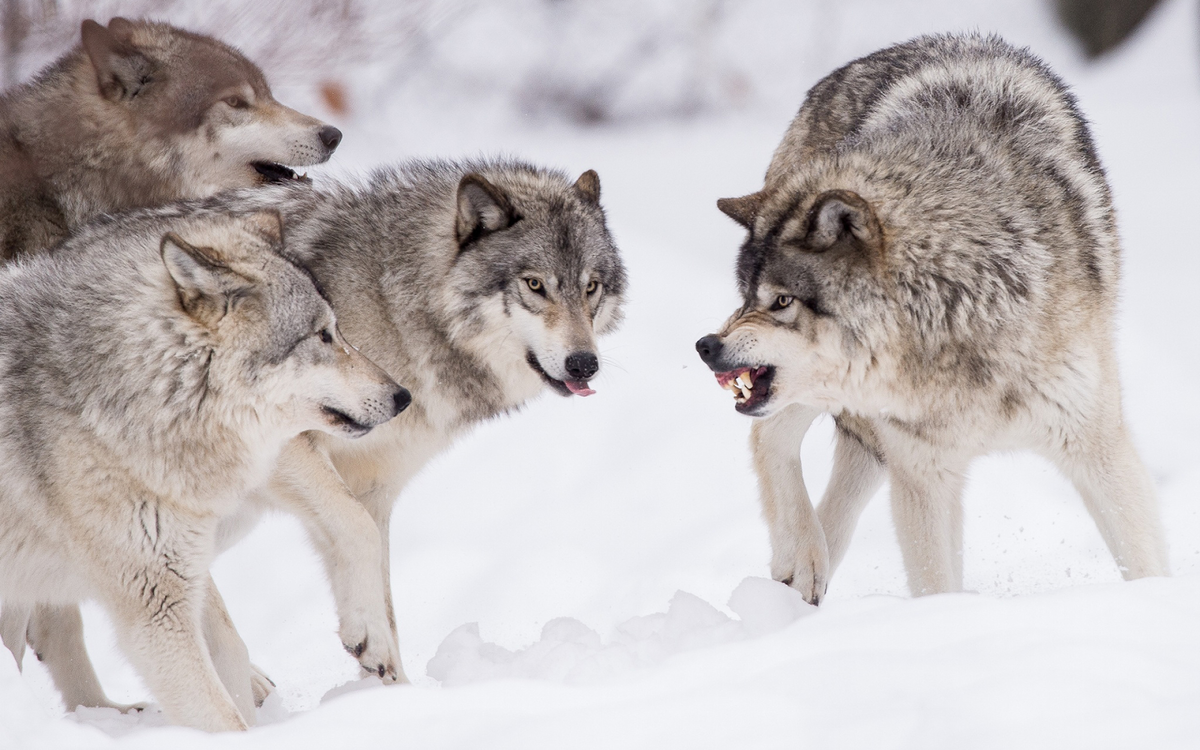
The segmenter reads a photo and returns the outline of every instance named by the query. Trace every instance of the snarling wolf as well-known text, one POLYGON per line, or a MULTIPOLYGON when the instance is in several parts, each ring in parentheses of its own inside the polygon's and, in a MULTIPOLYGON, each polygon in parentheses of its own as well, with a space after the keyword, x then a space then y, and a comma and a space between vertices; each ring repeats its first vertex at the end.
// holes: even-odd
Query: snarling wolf
POLYGON ((887 474, 890 480, 892 509, 911 591, 918 594, 961 590, 963 565, 961 492, 970 461, 991 451, 1029 448, 1050 459, 1074 482, 1125 578, 1166 574, 1166 551, 1152 482, 1138 457, 1123 418, 1113 336, 1119 267, 1119 243, 1109 189, 1086 125, 1065 85, 1035 57, 992 36, 926 36, 873 54, 838 69, 813 87, 771 161, 762 191, 717 205, 749 231, 737 260, 737 283, 745 302, 720 331, 697 342, 699 354, 734 395, 737 411, 753 416, 752 448, 773 549, 771 573, 817 603, 845 552, 861 510, 887 474), (798 444, 818 413, 834 413, 838 430, 834 474, 816 512, 803 485, 798 444))
POLYGON ((261 71, 240 53, 214 39, 164 24, 113 18, 106 27, 90 20, 82 22, 81 43, 29 82, 0 95, 0 261, 53 245, 97 214, 210 195, 224 189, 297 178, 291 168, 325 162, 342 139, 338 129, 277 103, 261 71))
MULTIPOLYGON (((76 602, 94 596, 110 613, 124 650, 172 721, 207 730, 243 729, 254 720, 250 664, 208 575, 220 519, 236 510, 249 489, 267 482, 282 448, 303 431, 317 430, 350 438, 363 436, 407 406, 410 394, 343 340, 332 309, 307 271, 282 254, 280 215, 262 211, 231 218, 208 210, 173 218, 149 211, 93 223, 51 253, 28 256, 0 272, 0 466, 0 597, 15 608, 67 607, 76 617, 40 621, 49 626, 51 670, 83 672, 94 681, 89 663, 70 663, 79 642, 76 602)), ((9 647, 23 650, 24 632, 9 647)))
MULTIPOLYGON (((241 539, 265 509, 277 507, 299 516, 324 561, 338 609, 342 642, 365 670, 388 682, 407 682, 401 663, 391 598, 388 540, 391 509, 401 490, 429 460, 478 423, 516 409, 547 389, 565 396, 594 394, 590 384, 601 366, 595 337, 615 329, 621 318, 626 275, 601 209, 599 177, 589 170, 572 183, 562 173, 508 160, 466 162, 416 161, 376 172, 364 186, 328 186, 320 191, 299 183, 231 193, 173 208, 183 217, 198 209, 235 214, 265 210, 282 210, 288 230, 287 251, 306 265, 333 306, 347 339, 412 391, 413 405, 399 418, 355 442, 313 431, 285 446, 270 482, 219 527, 219 546, 226 547, 241 539)), ((57 662, 82 663, 78 622, 70 622, 51 637, 57 662)))

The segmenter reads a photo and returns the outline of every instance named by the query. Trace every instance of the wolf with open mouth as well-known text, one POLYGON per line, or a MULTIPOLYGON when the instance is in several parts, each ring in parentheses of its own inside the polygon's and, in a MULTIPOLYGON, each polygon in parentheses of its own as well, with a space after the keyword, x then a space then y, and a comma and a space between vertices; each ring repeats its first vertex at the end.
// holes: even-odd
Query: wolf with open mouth
POLYGON ((996 450, 1033 449, 1052 461, 1074 482, 1125 578, 1166 574, 1166 551, 1152 483, 1137 454, 1123 419, 1113 334, 1121 251, 1109 191, 1086 125, 1065 85, 1036 58, 992 36, 928 36, 872 54, 834 72, 813 87, 775 154, 761 191, 717 205, 749 232, 737 261, 737 281, 744 303, 719 332, 698 340, 697 349, 742 413, 756 417, 751 443, 773 549, 772 574, 817 603, 846 550, 860 512, 888 476, 894 519, 913 594, 961 590, 963 584, 962 489, 971 459, 996 450), (803 483, 798 446, 813 419, 822 412, 835 414, 838 436, 833 475, 819 509, 813 509, 803 483))
POLYGON ((159 23, 114 18, 105 26, 89 20, 82 23, 81 43, 27 83, 0 94, 0 262, 51 246, 99 214, 159 205, 173 200, 204 197, 226 189, 305 179, 292 169, 327 161, 342 140, 339 129, 276 102, 261 70, 236 50, 212 38, 159 23))
MULTIPOLYGON (((470 162, 414 161, 376 171, 366 185, 328 184, 321 189, 293 181, 257 189, 239 190, 159 209, 166 215, 214 211, 234 217, 272 209, 285 215, 288 256, 304 264, 333 308, 348 342, 407 386, 413 402, 401 417, 356 440, 354 421, 334 408, 324 411, 340 436, 309 432, 285 446, 267 489, 255 492, 236 514, 223 520, 218 535, 220 550, 246 534, 262 513, 273 506, 296 515, 306 526, 329 575, 340 620, 339 634, 346 649, 365 670, 388 683, 407 681, 401 662, 391 601, 389 531, 392 507, 401 491, 428 461, 480 422, 517 409, 548 389, 565 397, 590 396, 601 365, 596 338, 615 329, 621 320, 627 276, 601 207, 599 176, 589 169, 573 181, 560 171, 494 158, 470 162)), ((85 664, 78 619, 53 634, 49 666, 85 664)), ((253 685, 257 701, 270 689, 259 681, 253 685)), ((94 683, 89 664, 84 675, 94 683)))

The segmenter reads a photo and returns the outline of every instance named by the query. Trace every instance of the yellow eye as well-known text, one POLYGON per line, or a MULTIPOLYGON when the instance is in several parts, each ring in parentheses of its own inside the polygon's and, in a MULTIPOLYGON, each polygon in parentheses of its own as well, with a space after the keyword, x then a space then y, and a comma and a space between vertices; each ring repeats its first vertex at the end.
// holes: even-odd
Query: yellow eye
POLYGON ((538 293, 542 293, 544 289, 543 283, 540 279, 534 278, 527 278, 525 281, 531 290, 538 293))
POLYGON ((775 302, 775 309, 783 309, 791 305, 794 300, 794 297, 786 295, 779 295, 775 302))
POLYGON ((595 293, 599 288, 599 283, 594 280, 588 282, 585 290, 587 295, 591 295, 595 293))

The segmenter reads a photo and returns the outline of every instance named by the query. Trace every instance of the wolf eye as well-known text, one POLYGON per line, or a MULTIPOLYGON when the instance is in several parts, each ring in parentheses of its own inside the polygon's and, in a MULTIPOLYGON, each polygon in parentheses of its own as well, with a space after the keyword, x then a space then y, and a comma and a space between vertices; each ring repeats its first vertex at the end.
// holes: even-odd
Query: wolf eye
POLYGON ((234 95, 224 99, 224 103, 230 107, 236 109, 246 108, 249 106, 247 101, 242 96, 234 95))
POLYGON ((323 329, 317 333, 322 343, 327 344, 333 344, 333 338, 332 334, 329 329, 323 329))
POLYGON ((588 282, 585 291, 587 295, 591 295, 598 291, 600 285, 597 281, 593 280, 588 282))
POLYGON ((775 300, 771 310, 781 310, 791 305, 794 300, 794 296, 784 295, 779 295, 775 300))
POLYGON ((545 290, 543 282, 539 279, 530 277, 525 279, 527 286, 536 293, 545 296, 545 290))

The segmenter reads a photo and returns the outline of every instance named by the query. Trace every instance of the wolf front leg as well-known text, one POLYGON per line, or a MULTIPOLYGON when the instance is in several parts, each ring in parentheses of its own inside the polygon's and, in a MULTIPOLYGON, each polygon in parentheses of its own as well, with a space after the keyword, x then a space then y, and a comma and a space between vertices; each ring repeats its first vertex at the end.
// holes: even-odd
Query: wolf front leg
POLYGON ((253 678, 254 673, 245 644, 236 630, 210 574, 207 581, 203 617, 203 632, 214 667, 247 725, 252 727, 256 722, 256 699, 253 678))
POLYGON ((751 448, 760 487, 760 496, 768 526, 772 549, 771 573, 773 578, 798 590, 810 604, 818 604, 825 593, 829 574, 829 559, 825 536, 806 489, 801 466, 800 447, 804 436, 813 421, 822 411, 816 408, 793 404, 771 417, 754 422, 751 432, 751 448))
POLYGON ((390 618, 390 599, 386 595, 386 581, 383 574, 387 564, 386 549, 376 521, 345 484, 324 451, 313 444, 307 436, 302 435, 288 444, 282 453, 271 481, 271 492, 303 522, 323 561, 338 609, 341 639, 346 650, 356 658, 366 673, 377 675, 385 682, 407 682, 401 665, 398 646, 390 618))
POLYGON ((962 499, 966 462, 939 463, 926 457, 909 463, 897 462, 889 453, 889 466, 893 517, 911 592, 914 596, 962 591, 962 499))
POLYGON ((126 653, 172 722, 207 731, 245 730, 247 725, 215 667, 206 644, 202 625, 208 580, 206 572, 183 555, 160 550, 158 555, 106 555, 106 559, 93 559, 94 580, 103 602, 112 616, 119 640, 126 653))
POLYGON ((832 474, 817 511, 827 544, 829 560, 829 577, 833 575, 843 559, 858 521, 867 504, 881 485, 886 475, 878 445, 868 422, 852 418, 839 417, 832 474))

